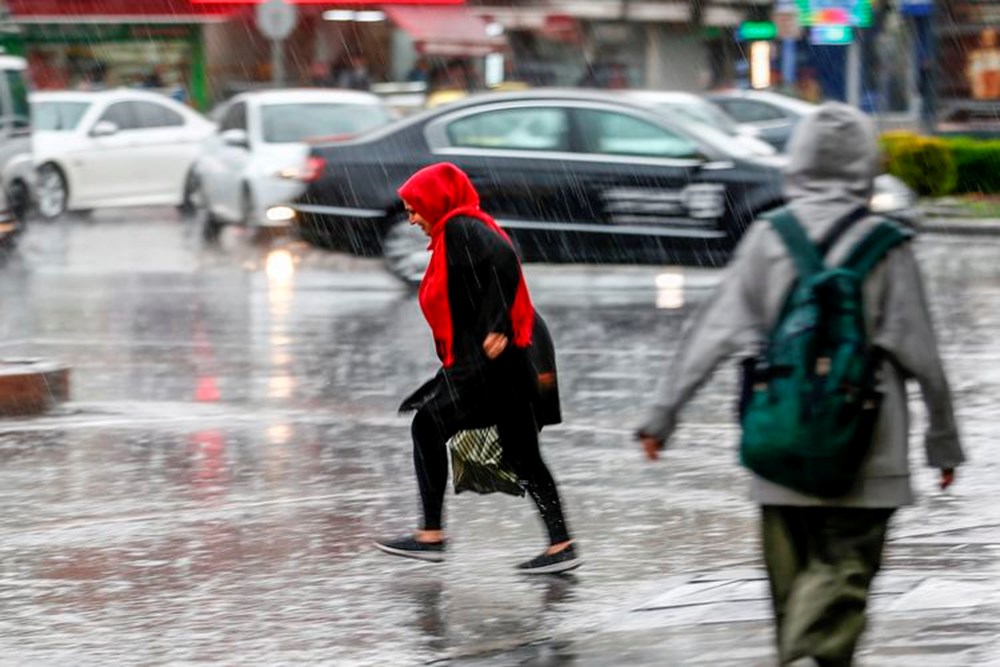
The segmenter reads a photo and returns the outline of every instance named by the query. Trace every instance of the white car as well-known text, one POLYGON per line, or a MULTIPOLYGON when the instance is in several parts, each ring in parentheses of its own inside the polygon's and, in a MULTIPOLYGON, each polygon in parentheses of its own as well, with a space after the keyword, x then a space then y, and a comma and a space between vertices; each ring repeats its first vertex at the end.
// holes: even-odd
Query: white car
POLYGON ((214 132, 215 126, 197 112, 159 93, 124 88, 102 91, 75 91, 41 92, 31 95, 34 161, 37 171, 36 195, 39 213, 46 218, 54 218, 66 211, 83 210, 105 207, 183 204, 187 177, 203 140, 214 132))
POLYGON ((219 120, 217 133, 205 141, 194 171, 198 194, 195 199, 206 211, 205 234, 207 238, 215 237, 226 223, 250 226, 286 226, 290 220, 265 214, 273 206, 294 200, 304 191, 303 170, 308 168, 309 141, 328 141, 351 136, 389 123, 394 117, 392 110, 376 95, 364 92, 332 89, 288 89, 254 91, 235 96, 215 115, 219 120))
POLYGON ((677 116, 680 120, 710 127, 724 134, 741 146, 743 150, 753 155, 764 156, 774 155, 776 151, 772 146, 758 138, 756 129, 738 124, 712 103, 696 94, 684 92, 644 90, 635 90, 624 93, 629 97, 642 103, 648 104, 663 112, 677 116))

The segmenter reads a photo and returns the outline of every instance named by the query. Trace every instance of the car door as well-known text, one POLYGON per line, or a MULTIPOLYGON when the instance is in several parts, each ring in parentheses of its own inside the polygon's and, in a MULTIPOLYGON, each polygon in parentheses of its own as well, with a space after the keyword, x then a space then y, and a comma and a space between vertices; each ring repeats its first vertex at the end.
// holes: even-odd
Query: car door
POLYGON ((138 100, 132 103, 138 126, 136 133, 133 169, 137 182, 133 195, 144 202, 152 204, 180 204, 185 178, 199 148, 200 138, 197 131, 180 112, 164 104, 146 100, 138 100))
POLYGON ((617 108, 581 105, 573 111, 574 129, 579 140, 579 182, 586 207, 606 231, 602 235, 594 234, 588 247, 594 259, 601 261, 686 263, 693 259, 711 261, 715 246, 723 244, 727 236, 722 224, 725 212, 726 184, 712 178, 713 164, 709 151, 694 138, 653 118, 617 108))
POLYGON ((475 107, 444 116, 428 125, 426 135, 432 150, 438 158, 452 161, 469 174, 481 197, 482 205, 510 234, 526 260, 563 261, 578 259, 560 240, 573 223, 588 224, 592 223, 580 208, 579 186, 574 171, 565 166, 572 156, 569 112, 564 105, 542 101, 516 101, 475 107))
POLYGON ((86 134, 80 149, 66 158, 72 175, 70 187, 74 189, 74 201, 88 205, 113 205, 129 199, 144 187, 136 176, 136 157, 139 144, 139 128, 132 101, 121 101, 110 102, 97 116, 94 122, 81 130, 86 134), (113 132, 106 134, 95 133, 95 127, 107 128, 109 123, 113 125, 113 132))

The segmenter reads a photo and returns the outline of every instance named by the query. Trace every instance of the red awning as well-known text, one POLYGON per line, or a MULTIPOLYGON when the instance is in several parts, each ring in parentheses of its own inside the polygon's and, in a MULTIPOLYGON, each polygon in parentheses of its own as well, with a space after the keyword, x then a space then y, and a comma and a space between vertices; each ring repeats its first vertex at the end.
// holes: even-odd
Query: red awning
POLYGON ((507 45, 504 35, 490 35, 487 31, 487 22, 474 14, 465 6, 444 6, 426 7, 385 5, 383 9, 394 24, 412 37, 419 52, 430 55, 476 56, 503 51, 507 45))
POLYGON ((116 22, 124 23, 139 22, 174 23, 186 23, 206 21, 223 20, 242 10, 239 5, 215 5, 199 4, 189 0, 6 0, 14 23, 35 23, 116 22))

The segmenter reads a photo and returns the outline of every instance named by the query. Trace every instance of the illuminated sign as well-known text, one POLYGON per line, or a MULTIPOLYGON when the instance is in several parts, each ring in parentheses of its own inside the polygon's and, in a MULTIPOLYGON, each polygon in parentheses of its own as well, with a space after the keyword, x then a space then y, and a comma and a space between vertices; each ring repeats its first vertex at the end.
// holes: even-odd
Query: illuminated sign
POLYGON ((815 45, 845 45, 853 43, 853 31, 851 27, 842 25, 840 26, 815 26, 810 29, 810 42, 815 45))
POLYGON ((873 16, 871 0, 797 0, 799 11, 800 24, 804 26, 840 26, 869 27, 872 23, 873 16))
POLYGON ((738 41, 769 41, 777 38, 777 28, 773 22, 742 22, 736 32, 738 41))
MULTIPOLYGON (((335 3, 350 6, 375 5, 425 5, 429 6, 452 5, 460 5, 465 4, 465 0, 347 0, 342 3, 335 3)), ((267 0, 188 0, 193 5, 255 5, 262 4, 267 0)), ((288 5, 332 5, 331 0, 284 0, 288 5)))

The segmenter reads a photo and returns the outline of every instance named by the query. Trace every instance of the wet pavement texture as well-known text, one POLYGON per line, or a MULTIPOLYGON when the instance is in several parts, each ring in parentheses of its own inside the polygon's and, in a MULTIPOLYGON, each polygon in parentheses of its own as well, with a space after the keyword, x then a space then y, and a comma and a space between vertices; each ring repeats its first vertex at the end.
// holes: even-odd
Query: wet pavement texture
MULTIPOLYGON (((525 275, 556 339, 565 423, 543 431, 543 452, 558 482, 586 565, 570 577, 525 578, 512 567, 543 548, 543 528, 529 500, 504 496, 447 496, 451 549, 441 566, 404 561, 371 550, 370 540, 413 530, 418 508, 407 417, 395 414, 399 400, 436 370, 428 332, 412 294, 402 289, 374 261, 324 254, 283 239, 254 244, 242 230, 226 230, 221 249, 203 248, 195 228, 166 211, 144 210, 101 213, 92 219, 33 224, 20 251, 0 268, 0 358, 39 356, 72 366, 71 401, 43 418, 0 420, 0 662, 7 664, 97 664, 564 665, 772 665, 767 596, 757 557, 756 509, 746 498, 746 477, 736 462, 735 361, 724 365, 688 408, 671 450, 658 464, 647 464, 629 436, 675 348, 684 323, 718 280, 718 271, 651 267, 527 266, 525 275)), ((940 492, 919 447, 924 415, 915 403, 913 459, 919 502, 897 514, 859 665, 1000 665, 1000 495, 995 397, 1000 393, 1000 238, 927 234, 918 243, 969 458, 952 490, 940 492)))

